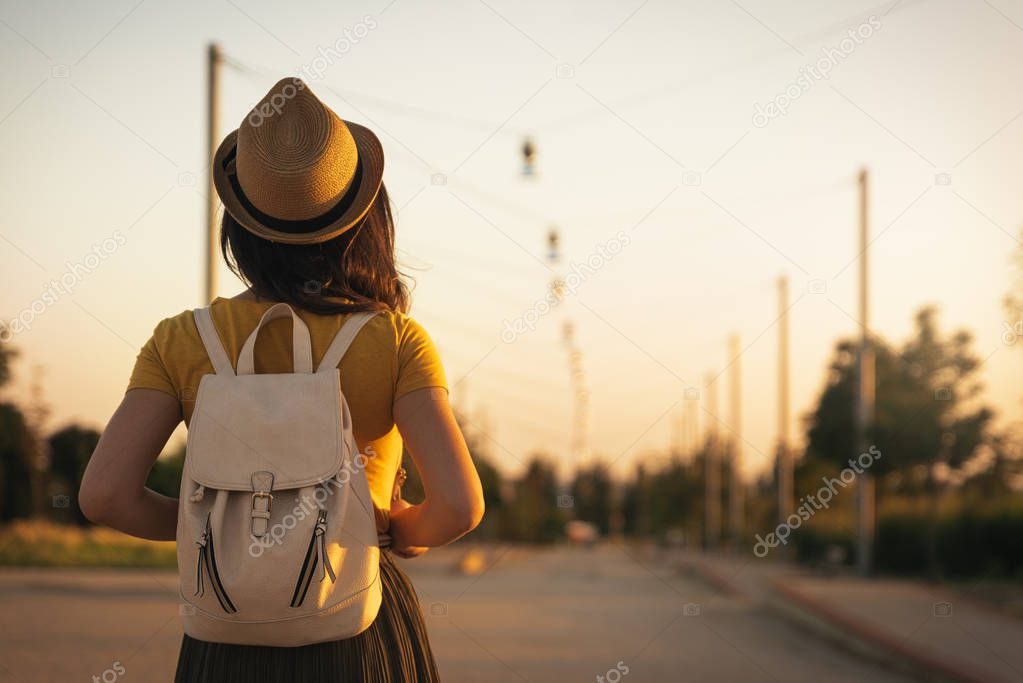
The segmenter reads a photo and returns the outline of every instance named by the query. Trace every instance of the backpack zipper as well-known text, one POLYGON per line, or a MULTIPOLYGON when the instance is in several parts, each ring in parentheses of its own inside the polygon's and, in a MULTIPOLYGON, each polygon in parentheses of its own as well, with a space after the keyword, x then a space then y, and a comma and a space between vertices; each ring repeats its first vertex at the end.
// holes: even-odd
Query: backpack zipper
POLYGON ((199 549, 197 563, 196 585, 197 587, 194 595, 202 597, 205 592, 203 581, 203 569, 205 568, 215 595, 223 610, 228 613, 238 612, 228 595, 217 570, 210 517, 208 514, 205 528, 197 543, 199 549))
POLYGON ((320 578, 321 582, 328 575, 332 583, 336 581, 336 577, 328 556, 325 535, 327 523, 327 510, 320 510, 303 562, 290 605, 293 608, 300 607, 303 603, 307 594, 318 565, 323 564, 323 574, 320 578))

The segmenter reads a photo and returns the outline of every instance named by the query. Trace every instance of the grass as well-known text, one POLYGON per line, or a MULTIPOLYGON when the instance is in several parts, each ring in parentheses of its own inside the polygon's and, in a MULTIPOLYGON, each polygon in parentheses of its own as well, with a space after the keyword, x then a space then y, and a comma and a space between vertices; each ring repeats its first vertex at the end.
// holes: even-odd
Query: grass
POLYGON ((160 542, 138 539, 110 529, 56 524, 44 521, 25 520, 0 528, 0 566, 102 567, 176 567, 176 551, 174 542, 160 542))

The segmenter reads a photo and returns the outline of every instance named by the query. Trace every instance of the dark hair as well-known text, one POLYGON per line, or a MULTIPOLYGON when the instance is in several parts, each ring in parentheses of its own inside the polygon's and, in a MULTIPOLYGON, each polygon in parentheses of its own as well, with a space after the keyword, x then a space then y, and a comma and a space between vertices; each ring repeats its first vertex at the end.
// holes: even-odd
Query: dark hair
POLYGON ((386 189, 381 185, 379 192, 364 219, 356 226, 327 242, 305 245, 275 243, 250 233, 225 211, 222 220, 220 240, 224 258, 229 268, 261 298, 288 303, 316 313, 331 314, 376 310, 408 311, 410 291, 396 267, 393 217, 386 189))

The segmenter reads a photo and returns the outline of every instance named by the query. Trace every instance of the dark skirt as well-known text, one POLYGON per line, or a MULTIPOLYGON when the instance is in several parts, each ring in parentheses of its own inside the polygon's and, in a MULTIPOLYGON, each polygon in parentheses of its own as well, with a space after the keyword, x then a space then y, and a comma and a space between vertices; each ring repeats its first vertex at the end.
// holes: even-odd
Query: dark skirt
POLYGON ((418 599, 411 583, 387 551, 381 551, 382 604, 374 623, 364 632, 353 638, 293 648, 282 648, 214 643, 183 637, 175 679, 176 683, 222 683, 259 681, 267 683, 432 682, 439 681, 418 599))

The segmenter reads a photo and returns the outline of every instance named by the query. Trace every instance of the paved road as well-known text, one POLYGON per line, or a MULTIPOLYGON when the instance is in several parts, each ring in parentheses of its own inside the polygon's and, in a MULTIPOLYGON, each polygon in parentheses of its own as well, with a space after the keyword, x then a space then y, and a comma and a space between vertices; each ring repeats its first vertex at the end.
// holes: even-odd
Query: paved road
MULTIPOLYGON (((478 576, 467 576, 451 571, 460 549, 439 550, 406 565, 418 589, 441 670, 447 681, 596 681, 600 675, 609 683, 652 681, 902 681, 898 675, 862 662, 740 599, 719 593, 701 582, 678 574, 670 565, 632 549, 603 547, 591 549, 491 549, 492 568, 478 576)), ((7 570, 0 571, 0 678, 2 682, 38 683, 99 680, 162 681, 171 679, 181 634, 177 616, 176 575, 165 571, 7 570)))

